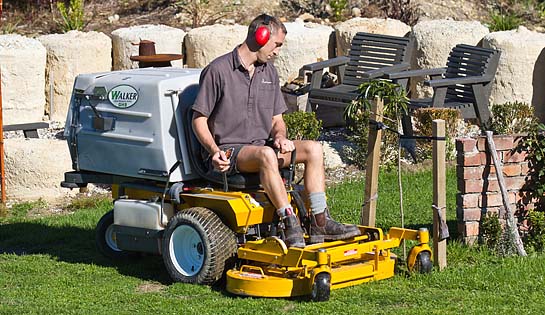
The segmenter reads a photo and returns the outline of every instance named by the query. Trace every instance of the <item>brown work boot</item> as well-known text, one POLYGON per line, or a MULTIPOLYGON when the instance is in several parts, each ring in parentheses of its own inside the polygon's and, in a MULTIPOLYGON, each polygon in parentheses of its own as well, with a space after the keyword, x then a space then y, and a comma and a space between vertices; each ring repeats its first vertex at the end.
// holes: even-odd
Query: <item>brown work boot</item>
POLYGON ((282 221, 284 233, 284 241, 288 247, 296 247, 301 248, 305 247, 305 243, 303 234, 304 234, 303 230, 295 214, 291 214, 283 218, 282 221))
POLYGON ((311 215, 310 238, 310 243, 320 243, 325 241, 329 241, 347 239, 352 237, 359 236, 361 233, 356 225, 339 223, 335 221, 330 217, 328 208, 325 211, 319 214, 315 215, 311 215))

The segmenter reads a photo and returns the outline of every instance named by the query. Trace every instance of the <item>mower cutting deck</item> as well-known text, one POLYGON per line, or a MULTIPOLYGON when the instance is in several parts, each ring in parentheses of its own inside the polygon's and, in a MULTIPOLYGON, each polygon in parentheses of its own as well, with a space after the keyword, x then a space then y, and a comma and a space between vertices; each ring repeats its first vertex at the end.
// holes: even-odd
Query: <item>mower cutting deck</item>
POLYGON ((232 269, 227 272, 227 290, 232 293, 240 295, 276 297, 287 297, 309 295, 316 301, 328 300, 330 290, 360 284, 368 281, 385 279, 394 276, 394 271, 397 258, 390 250, 399 246, 402 239, 416 240, 420 243, 412 248, 408 261, 408 266, 411 271, 417 269, 422 272, 429 272, 431 268, 430 256, 431 250, 427 244, 430 235, 425 228, 418 231, 395 228, 390 229, 388 234, 383 235, 381 229, 359 226, 362 235, 349 240, 339 241, 310 245, 302 249, 296 248, 286 248, 285 243, 276 237, 272 237, 257 241, 248 242, 238 250, 238 259, 248 262, 237 269, 232 269))

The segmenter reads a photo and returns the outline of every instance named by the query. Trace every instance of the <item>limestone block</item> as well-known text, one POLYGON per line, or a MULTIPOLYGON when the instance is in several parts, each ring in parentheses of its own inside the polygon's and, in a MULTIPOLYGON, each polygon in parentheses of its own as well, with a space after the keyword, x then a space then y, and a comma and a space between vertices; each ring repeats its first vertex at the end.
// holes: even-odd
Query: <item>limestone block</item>
POLYGON ((371 18, 365 18, 357 17, 335 25, 334 27, 336 36, 337 56, 347 55, 353 38, 357 32, 363 32, 403 37, 404 36, 411 31, 410 26, 398 20, 393 19, 371 18))
POLYGON ((528 103, 533 105, 537 116, 544 122, 545 118, 545 34, 531 31, 521 25, 517 30, 489 33, 483 40, 483 47, 493 48, 501 51, 501 56, 491 93, 490 100, 491 104, 499 104, 518 101, 528 103))
POLYGON ((343 161, 341 156, 342 150, 342 145, 339 143, 330 142, 326 141, 321 142, 323 148, 324 156, 324 167, 327 169, 334 169, 340 167, 344 167, 347 165, 343 161))
POLYGON ((42 121, 44 113, 45 99, 45 95, 44 91, 45 83, 46 49, 39 41, 18 35, 0 35, 0 70, 2 78, 3 125, 12 124, 34 122, 42 121))
POLYGON ((58 121, 65 121, 70 101, 74 79, 78 74, 110 71, 112 67, 112 61, 111 54, 112 46, 111 39, 103 33, 97 32, 89 32, 71 31, 64 34, 54 34, 41 36, 37 38, 46 48, 47 52, 46 79, 47 85, 45 90, 46 96, 46 112, 49 112, 51 120, 58 121))
MULTIPOLYGON (((412 68, 417 69, 425 69, 445 67, 448 56, 453 47, 459 44, 465 44, 477 46, 481 41, 483 37, 489 33, 488 28, 476 21, 431 20, 417 23, 413 28, 412 35, 414 37, 415 47, 413 54, 412 68)), ((415 85, 415 80, 411 80, 411 88, 413 92, 413 97, 430 97, 433 91, 429 88, 423 88, 422 84, 415 85)))
POLYGON ((237 25, 226 25, 216 24, 214 25, 206 26, 193 29, 188 32, 184 40, 186 64, 190 68, 203 68, 207 65, 214 59, 222 55, 231 51, 245 40, 247 33, 247 26, 237 25))
POLYGON ((313 23, 291 22, 285 24, 287 31, 287 35, 278 56, 274 59, 274 64, 278 72, 281 84, 291 81, 297 77, 299 73, 299 69, 306 64, 328 59, 329 55, 330 40, 333 33, 333 28, 326 26, 313 23))
MULTIPOLYGON (((183 41, 186 34, 183 30, 164 25, 141 25, 118 29, 112 32, 113 60, 113 69, 118 70, 138 68, 138 62, 134 62, 130 60, 130 56, 138 55, 138 43, 142 40, 150 40, 155 42, 155 49, 157 54, 181 54, 183 41)), ((183 66, 181 60, 176 60, 171 62, 173 66, 179 67, 183 66)))
POLYGON ((290 113, 300 111, 306 111, 308 99, 308 93, 307 93, 300 95, 290 93, 286 92, 282 92, 284 99, 285 102, 288 108, 286 112, 286 113, 290 113))
POLYGON ((71 171, 72 164, 66 141, 51 139, 33 139, 13 138, 4 140, 5 156, 6 193, 9 200, 35 200, 42 198, 47 201, 74 194, 78 191, 71 191, 68 189, 60 187, 60 182, 64 180, 64 172, 71 171))

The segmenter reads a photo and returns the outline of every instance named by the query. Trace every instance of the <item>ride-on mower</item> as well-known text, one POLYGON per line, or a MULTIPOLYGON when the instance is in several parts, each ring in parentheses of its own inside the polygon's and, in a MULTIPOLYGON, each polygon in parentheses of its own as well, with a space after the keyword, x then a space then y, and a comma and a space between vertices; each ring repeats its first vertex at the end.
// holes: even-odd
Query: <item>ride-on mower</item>
MULTIPOLYGON (((271 202, 260 186, 257 174, 239 174, 227 177, 207 168, 201 158, 201 148, 191 129, 191 105, 197 93, 200 69, 146 68, 132 70, 80 75, 76 78, 65 130, 70 150, 74 171, 66 173, 62 186, 69 188, 83 187, 89 183, 112 184, 113 210, 105 214, 97 224, 96 238, 99 251, 112 258, 126 258, 138 252, 162 255, 166 269, 174 281, 201 284, 213 284, 225 276, 227 291, 238 295, 264 297, 310 296, 315 301, 329 300, 330 290, 394 276, 396 258, 391 249, 398 247, 402 240, 417 240, 416 244, 408 254, 407 265, 410 271, 430 272, 431 268, 431 250, 428 245, 429 235, 427 229, 413 230, 392 227, 386 234, 380 228, 360 226, 361 236, 339 241, 310 244, 303 248, 288 248, 283 240, 283 230, 271 202)), ((289 169, 281 171, 286 179, 290 201, 308 232, 307 208, 303 197, 292 185, 294 162, 289 169)))

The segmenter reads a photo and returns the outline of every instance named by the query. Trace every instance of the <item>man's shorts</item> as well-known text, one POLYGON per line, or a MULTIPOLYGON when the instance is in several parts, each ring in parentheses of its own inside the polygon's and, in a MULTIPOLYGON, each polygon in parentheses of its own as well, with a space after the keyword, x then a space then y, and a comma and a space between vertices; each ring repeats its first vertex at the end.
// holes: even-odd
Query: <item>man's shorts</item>
MULTIPOLYGON (((223 146, 220 146, 220 150, 224 151, 225 152, 233 147, 233 151, 230 157, 230 166, 227 172, 228 176, 240 173, 236 167, 238 154, 244 145, 227 145, 223 146)), ((210 154, 207 159, 207 163, 209 170, 215 170, 212 161, 210 154)))

